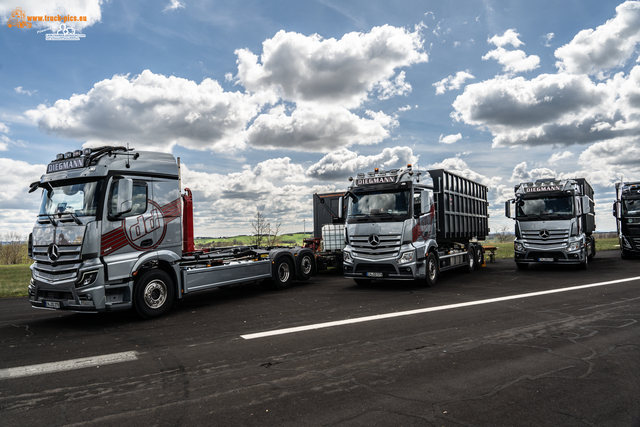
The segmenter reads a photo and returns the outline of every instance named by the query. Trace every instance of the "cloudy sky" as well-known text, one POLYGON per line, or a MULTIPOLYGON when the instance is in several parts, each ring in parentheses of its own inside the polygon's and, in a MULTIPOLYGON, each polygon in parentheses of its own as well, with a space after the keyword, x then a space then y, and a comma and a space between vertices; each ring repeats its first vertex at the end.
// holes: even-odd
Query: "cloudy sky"
POLYGON ((30 232, 39 204, 39 194, 27 194, 28 183, 38 180, 55 154, 83 147, 114 144, 173 153, 183 163, 183 183, 195 192, 196 236, 246 234, 257 209, 289 232, 312 228, 312 193, 346 189, 349 176, 378 167, 391 168, 413 163, 424 169, 445 167, 490 186, 491 229, 513 224, 504 217, 503 202, 512 196, 514 183, 548 176, 588 178, 596 192, 598 231, 615 230, 611 209, 615 180, 640 180, 640 1, 556 0, 427 0, 319 0, 259 1, 171 0, 130 2, 117 0, 0 0, 0 187, 0 231, 30 232), (60 22, 37 22, 30 28, 9 28, 6 21, 17 6, 29 16, 75 16, 87 19, 66 24, 85 36, 76 41, 52 41, 45 38, 60 30, 60 22))

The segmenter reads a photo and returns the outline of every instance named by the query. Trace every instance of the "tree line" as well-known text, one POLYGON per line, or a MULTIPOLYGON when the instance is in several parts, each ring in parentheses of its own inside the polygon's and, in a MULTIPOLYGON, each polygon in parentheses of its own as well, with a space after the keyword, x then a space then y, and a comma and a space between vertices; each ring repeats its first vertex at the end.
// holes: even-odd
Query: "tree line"
POLYGON ((0 246, 0 265, 4 265, 27 264, 31 262, 28 256, 27 243, 25 237, 14 231, 10 231, 12 232, 0 233, 0 240, 2 243, 0 246))

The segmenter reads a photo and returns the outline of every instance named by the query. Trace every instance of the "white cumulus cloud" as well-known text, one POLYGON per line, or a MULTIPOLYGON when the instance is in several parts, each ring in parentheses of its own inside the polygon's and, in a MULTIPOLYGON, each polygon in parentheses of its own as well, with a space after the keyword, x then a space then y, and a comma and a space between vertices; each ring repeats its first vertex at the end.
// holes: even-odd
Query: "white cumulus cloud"
POLYGON ((311 102, 341 106, 347 108, 356 108, 368 99, 372 91, 378 89, 383 97, 395 92, 404 93, 411 89, 404 81, 404 75, 396 74, 396 69, 427 61, 427 54, 423 52, 423 41, 418 29, 413 33, 403 28, 386 25, 374 28, 368 33, 353 32, 346 34, 340 39, 323 39, 320 35, 305 36, 299 33, 280 31, 272 38, 263 41, 263 52, 259 57, 247 49, 236 50, 238 66, 237 80, 250 91, 255 92, 271 89, 277 90, 283 99, 299 103, 311 102))
POLYGON ((640 40, 640 1, 627 1, 616 7, 616 16, 595 29, 586 29, 579 32, 570 43, 559 48, 554 52, 559 61, 555 65, 563 72, 578 74, 593 74, 616 67, 626 62, 636 51, 636 47, 640 40))
POLYGON ((455 76, 449 76, 433 84, 434 87, 436 87, 436 95, 444 94, 447 90, 456 90, 460 88, 464 84, 466 80, 476 78, 471 74, 467 71, 461 71, 457 72, 455 76))
POLYGON ((307 175, 315 179, 328 181, 341 180, 360 172, 365 172, 372 171, 377 167, 385 169, 399 168, 411 164, 416 164, 419 157, 414 155, 411 147, 394 147, 392 148, 385 148, 380 154, 369 156, 360 155, 356 152, 343 148, 330 153, 323 157, 320 161, 308 168, 307 175))
POLYGON ((442 134, 440 135, 439 140, 440 143, 448 144, 452 144, 462 139, 462 135, 459 133, 458 134, 454 134, 445 136, 442 134))

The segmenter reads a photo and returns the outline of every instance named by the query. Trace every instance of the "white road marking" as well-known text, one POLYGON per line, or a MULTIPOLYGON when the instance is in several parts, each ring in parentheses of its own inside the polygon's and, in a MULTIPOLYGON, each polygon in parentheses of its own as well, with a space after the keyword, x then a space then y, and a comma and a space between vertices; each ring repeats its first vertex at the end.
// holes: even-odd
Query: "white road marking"
POLYGON ((139 353, 136 351, 124 352, 92 357, 82 358, 58 362, 47 363, 20 367, 9 368, 0 370, 0 380, 5 379, 16 378, 79 369, 96 366, 99 366, 137 360, 139 353))
POLYGON ((275 330, 249 334, 240 336, 246 340, 293 333, 298 332, 319 329, 378 320, 446 310, 511 300, 572 291, 610 285, 638 280, 640 280, 640 276, 635 277, 604 282, 536 292, 493 298, 482 300, 412 310, 343 320, 275 330))

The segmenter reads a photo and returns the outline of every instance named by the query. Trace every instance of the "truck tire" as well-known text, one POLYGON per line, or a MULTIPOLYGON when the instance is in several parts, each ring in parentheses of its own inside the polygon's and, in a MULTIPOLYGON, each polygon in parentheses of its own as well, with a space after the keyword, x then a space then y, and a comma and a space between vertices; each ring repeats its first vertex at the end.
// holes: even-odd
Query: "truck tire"
POLYGON ((467 265, 467 271, 468 273, 472 273, 476 268, 476 252, 475 245, 471 244, 468 244, 467 249, 468 258, 467 265))
POLYGON ((589 260, 589 256, 587 255, 587 251, 585 247, 584 260, 584 261, 579 264, 579 269, 582 270, 587 270, 588 268, 589 260))
POLYGON ((528 268, 528 264, 524 263, 520 263, 516 262, 516 265, 519 270, 527 270, 528 268))
POLYGON ((427 287, 431 287, 435 286, 438 278, 439 272, 439 268, 438 261, 434 253, 430 252, 427 256, 426 261, 426 272, 424 284, 427 287))
POLYGON ((287 257, 283 256, 276 261, 274 265, 273 274, 273 283, 275 288, 281 290, 290 287, 292 282, 295 271, 294 270, 292 261, 287 257))
POLYGON ((298 257, 297 262, 297 276, 299 280, 304 281, 308 280, 312 276, 314 268, 313 269, 314 263, 314 258, 312 254, 307 252, 304 252, 298 257))
POLYGON ((157 269, 153 269, 147 271, 139 278, 134 287, 133 294, 133 304, 135 309, 139 316, 146 319, 150 319, 162 316, 171 308, 174 298, 174 285, 173 281, 167 273, 162 270, 157 269))
POLYGON ((595 238, 592 238, 591 243, 591 255, 589 260, 592 261, 594 258, 596 254, 596 243, 595 238))
POLYGON ((625 260, 630 259, 630 255, 623 249, 621 249, 621 259, 625 260))
POLYGON ((478 245, 476 248, 476 264, 475 266, 476 270, 480 269, 483 265, 485 260, 484 259, 484 251, 482 247, 483 246, 478 245))

